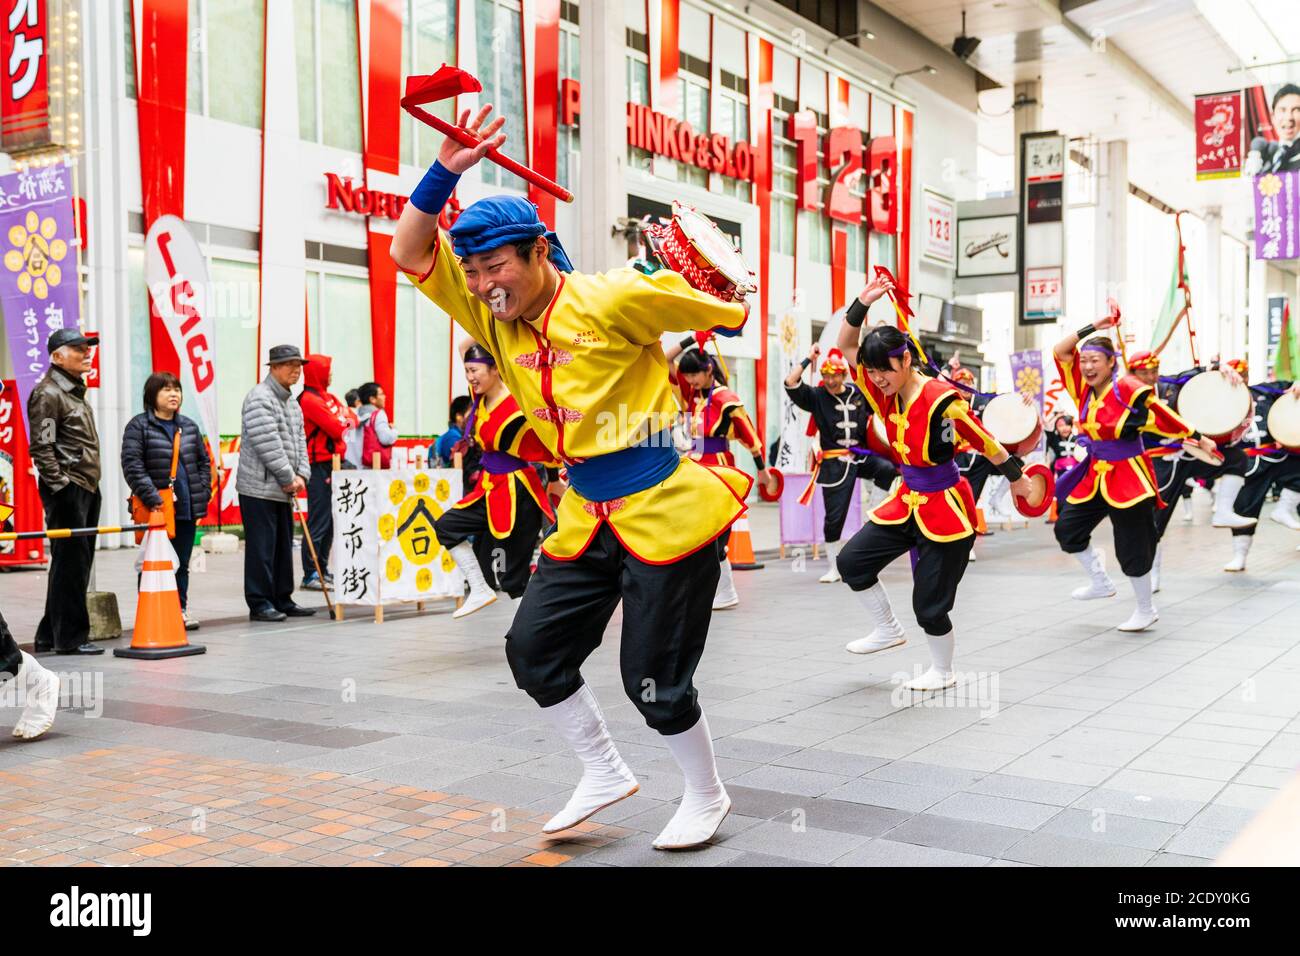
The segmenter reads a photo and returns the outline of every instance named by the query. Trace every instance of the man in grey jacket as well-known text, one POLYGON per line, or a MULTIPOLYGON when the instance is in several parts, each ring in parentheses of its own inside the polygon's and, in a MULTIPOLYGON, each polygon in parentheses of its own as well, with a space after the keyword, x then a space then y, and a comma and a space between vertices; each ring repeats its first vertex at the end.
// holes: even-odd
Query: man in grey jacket
POLYGON ((301 410, 290 391, 300 378, 305 361, 297 346, 281 345, 270 348, 267 377, 249 391, 242 405, 240 456, 236 482, 245 534, 245 596, 251 620, 269 622, 314 615, 315 609, 298 606, 292 599, 294 584, 293 537, 293 499, 305 488, 310 470, 301 410))

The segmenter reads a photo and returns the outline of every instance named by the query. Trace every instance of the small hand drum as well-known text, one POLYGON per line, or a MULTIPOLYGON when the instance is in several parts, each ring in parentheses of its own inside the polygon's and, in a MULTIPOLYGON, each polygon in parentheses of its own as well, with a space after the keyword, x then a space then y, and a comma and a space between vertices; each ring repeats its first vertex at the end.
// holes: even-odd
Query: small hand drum
POLYGON ((987 431, 1012 454, 1022 457, 1036 449, 1043 430, 1042 419, 1036 404, 1026 401, 1021 394, 1013 392, 994 396, 979 416, 987 431))
POLYGON ((784 474, 776 468, 770 468, 769 471, 773 477, 770 483, 759 482, 758 489, 759 496, 762 501, 769 502, 779 501, 784 489, 784 474))
POLYGON ((1023 516, 1033 518, 1039 517, 1049 510, 1055 491, 1055 480, 1050 470, 1043 463, 1031 463, 1022 469, 1025 477, 1030 479, 1033 489, 1029 497, 1013 496, 1014 505, 1023 516))
POLYGON ((1275 400, 1268 414, 1267 425, 1269 435, 1281 445, 1294 452, 1300 452, 1300 398, 1288 393, 1275 400))
POLYGON ((1224 457, 1219 451, 1207 452, 1197 443, 1189 440, 1185 440, 1182 445, 1183 451, 1191 457, 1208 464, 1215 465, 1220 465, 1224 462, 1224 457))
POLYGON ((652 253, 669 269, 682 275, 692 287, 727 302, 740 301, 749 293, 757 291, 756 279, 729 237, 710 220, 690 205, 674 200, 672 220, 664 224, 644 226, 647 243, 652 253))
POLYGON ((1184 419, 1202 433, 1221 445, 1237 441, 1244 434, 1253 412, 1253 397, 1245 384, 1234 384, 1218 371, 1205 371, 1194 376, 1183 385, 1177 397, 1177 410, 1184 419))

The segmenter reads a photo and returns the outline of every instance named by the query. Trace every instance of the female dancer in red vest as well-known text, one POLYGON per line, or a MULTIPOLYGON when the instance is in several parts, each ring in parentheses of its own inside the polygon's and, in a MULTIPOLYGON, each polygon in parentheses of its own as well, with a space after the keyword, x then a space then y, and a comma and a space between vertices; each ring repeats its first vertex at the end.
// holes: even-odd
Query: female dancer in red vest
POLYGON ((1108 598, 1117 592, 1105 570, 1102 553, 1090 544, 1091 533, 1104 518, 1111 518, 1116 556, 1135 593, 1136 607, 1129 619, 1117 626, 1120 631, 1143 631, 1159 618, 1152 599, 1151 573, 1158 541, 1155 511, 1161 506, 1156 481, 1139 434, 1146 431, 1169 439, 1191 438, 1207 451, 1214 451, 1214 443, 1196 432, 1156 396, 1154 389, 1133 375, 1123 375, 1110 336, 1092 334, 1118 325, 1118 316, 1109 315, 1060 340, 1053 350, 1062 380, 1078 410, 1077 427, 1088 456, 1057 480, 1056 495, 1060 508, 1054 534, 1063 551, 1075 555, 1089 576, 1089 583, 1071 593, 1078 600, 1108 598))
MULTIPOLYGON (((766 484, 773 477, 765 465, 762 442, 743 405, 740 396, 730 389, 717 357, 705 351, 695 335, 690 335, 664 352, 673 370, 672 380, 680 396, 680 403, 688 417, 692 442, 691 458, 709 466, 736 467, 734 454, 730 451, 730 441, 738 441, 749 451, 760 482, 766 484)), ((728 554, 723 554, 720 563, 721 572, 713 605, 714 610, 732 609, 739 604, 728 554)), ((729 528, 720 539, 724 549, 729 541, 729 528)))
POLYGON ((973 546, 975 505, 968 482, 960 474, 954 457, 962 440, 988 459, 1010 482, 1014 494, 1031 495, 1031 484, 1022 474, 1020 464, 984 428, 953 383, 924 374, 917 345, 897 328, 883 325, 872 328, 859 345, 857 339, 866 310, 852 303, 838 342, 846 356, 856 360, 857 384, 865 393, 874 413, 881 417, 892 452, 897 456, 902 479, 887 499, 871 511, 868 523, 851 539, 836 559, 841 576, 857 594, 877 626, 872 634, 847 646, 852 653, 872 653, 904 643, 903 630, 877 577, 886 566, 904 553, 913 552, 913 610, 928 639, 931 668, 902 686, 912 690, 938 690, 955 684, 952 662, 955 643, 950 613, 973 546))
POLYGON ((469 345, 463 363, 474 398, 464 434, 483 449, 479 477, 475 487, 434 523, 438 542, 448 549, 470 586, 470 594, 452 617, 461 618, 494 602, 497 595, 484 576, 484 567, 490 568, 500 588, 517 604, 528 582, 532 557, 544 517, 553 523, 555 518, 546 490, 532 461, 552 465, 554 460, 528 424, 514 397, 507 391, 491 354, 477 344, 469 345))

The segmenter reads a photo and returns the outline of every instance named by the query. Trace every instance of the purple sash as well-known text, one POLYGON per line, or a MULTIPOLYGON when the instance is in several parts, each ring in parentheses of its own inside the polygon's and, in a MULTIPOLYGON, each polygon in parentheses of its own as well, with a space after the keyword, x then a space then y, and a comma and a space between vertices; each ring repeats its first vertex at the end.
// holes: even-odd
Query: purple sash
POLYGON ((942 464, 929 466, 919 466, 903 464, 900 466, 903 479, 909 489, 924 493, 933 493, 943 491, 958 484, 961 476, 955 459, 942 464))
POLYGON ((520 458, 501 451, 483 451, 481 458, 481 465, 488 473, 496 475, 508 474, 528 466, 527 462, 520 458))
POLYGON ((728 451, 728 439, 724 437, 694 437, 692 441, 692 452, 706 454, 721 454, 728 451))
POLYGON ((1088 472, 1094 457, 1100 460, 1114 462, 1140 457, 1144 454, 1143 443, 1138 439, 1093 440, 1085 436, 1081 436, 1076 443, 1087 449, 1087 456, 1068 470, 1056 483, 1055 496, 1058 502, 1063 502, 1088 472))

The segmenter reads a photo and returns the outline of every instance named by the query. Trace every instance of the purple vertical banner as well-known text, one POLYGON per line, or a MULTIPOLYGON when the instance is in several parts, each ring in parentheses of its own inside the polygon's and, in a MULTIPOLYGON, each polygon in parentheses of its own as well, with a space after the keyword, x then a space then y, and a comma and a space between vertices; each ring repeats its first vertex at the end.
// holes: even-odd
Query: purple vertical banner
POLYGON ((3 249, 3 265, 0 269, 0 296, 24 422, 29 394, 50 365, 45 343, 52 332, 67 327, 78 328, 80 321, 75 226, 72 201, 71 168, 60 164, 0 176, 0 245, 3 249))
MULTIPOLYGON (((1036 349, 1009 353, 1011 380, 1014 391, 1036 403, 1041 418, 1044 406, 1045 390, 1041 350, 1036 349)), ((1038 450, 1043 450, 1045 439, 1040 436, 1038 450)))
POLYGON ((1254 181, 1255 243, 1255 259, 1266 260, 1300 258, 1300 171, 1293 170, 1256 176, 1254 181))
POLYGON ((1044 380, 1042 368, 1042 350, 1027 350, 1009 353, 1012 387, 1017 392, 1036 402, 1041 414, 1044 401, 1044 380))

